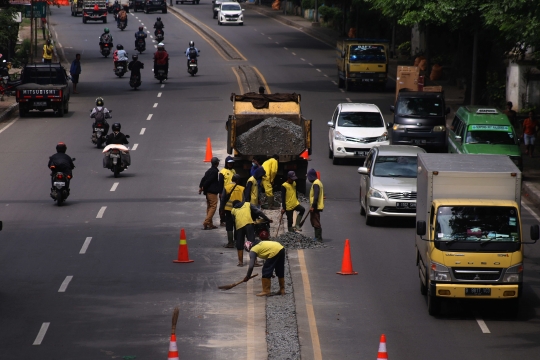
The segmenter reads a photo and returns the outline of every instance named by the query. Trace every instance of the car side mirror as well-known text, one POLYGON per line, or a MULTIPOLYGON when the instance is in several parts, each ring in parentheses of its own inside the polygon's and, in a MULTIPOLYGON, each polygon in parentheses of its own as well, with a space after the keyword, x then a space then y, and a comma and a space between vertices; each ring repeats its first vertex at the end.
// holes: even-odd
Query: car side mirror
POLYGON ((458 135, 456 135, 455 138, 456 141, 461 142, 462 141, 462 137, 458 135))
POLYGON ((387 123, 386 126, 387 129, 390 129, 393 125, 393 123, 387 123))
POLYGON ((361 166, 363 167, 359 167, 357 171, 358 171, 359 174, 364 175, 369 175, 369 169, 367 167, 361 166))
POLYGON ((130 138, 130 135, 126 135, 126 138, 130 138))
POLYGON ((416 228, 416 234, 420 236, 424 236, 426 233, 426 222, 421 220, 419 221, 417 221, 416 228))
POLYGON ((530 229, 530 234, 531 240, 537 241, 540 237, 540 232, 539 225, 532 225, 530 229))
POLYGON ((334 128, 334 124, 333 121, 328 121, 327 125, 332 128, 334 128))
POLYGON ((394 105, 390 105, 390 107, 389 108, 392 113, 394 113, 395 109, 395 106, 394 105))

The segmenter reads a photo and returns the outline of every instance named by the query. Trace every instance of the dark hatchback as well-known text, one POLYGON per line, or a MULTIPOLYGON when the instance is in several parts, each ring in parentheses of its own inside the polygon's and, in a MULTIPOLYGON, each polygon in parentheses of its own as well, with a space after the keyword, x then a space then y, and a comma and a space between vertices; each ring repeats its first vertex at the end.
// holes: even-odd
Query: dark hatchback
MULTIPOLYGON (((154 11, 160 11, 163 13, 167 13, 167 5, 166 0, 144 0, 143 3, 144 4, 142 8, 143 8, 144 12, 147 13, 154 11)), ((138 1, 134 2, 134 7, 138 5, 138 1)), ((141 7, 137 7, 138 10, 141 7)))

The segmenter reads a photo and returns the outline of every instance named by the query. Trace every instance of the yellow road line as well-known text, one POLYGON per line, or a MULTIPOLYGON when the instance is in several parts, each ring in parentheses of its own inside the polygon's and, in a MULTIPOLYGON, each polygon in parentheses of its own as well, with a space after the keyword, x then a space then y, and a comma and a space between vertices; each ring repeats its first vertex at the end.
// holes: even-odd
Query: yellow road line
POLYGON ((271 91, 264 77, 260 71, 255 67, 254 66, 252 67, 259 76, 265 87, 266 91, 266 93, 270 94, 271 92, 271 91))
POLYGON ((305 261, 303 249, 297 250, 299 263, 301 271, 302 276, 302 280, 304 288, 304 294, 307 314, 311 338, 314 356, 314 360, 322 360, 322 355, 316 322, 313 305, 308 273, 305 261))
POLYGON ((244 94, 245 93, 243 87, 242 82, 240 76, 237 71, 235 67, 232 67, 232 71, 234 72, 235 76, 236 76, 240 91, 240 94, 244 94))

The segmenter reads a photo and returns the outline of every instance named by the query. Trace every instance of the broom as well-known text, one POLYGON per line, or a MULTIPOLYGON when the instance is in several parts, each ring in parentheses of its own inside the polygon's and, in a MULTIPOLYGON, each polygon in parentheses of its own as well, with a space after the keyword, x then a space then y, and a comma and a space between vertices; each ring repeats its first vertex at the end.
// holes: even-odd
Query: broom
POLYGON ((178 318, 179 314, 179 308, 175 306, 172 319, 172 325, 171 334, 174 335, 175 335, 175 332, 178 318))
MULTIPOLYGON (((235 283, 228 285, 218 286, 219 289, 223 290, 227 290, 231 289, 240 284, 245 281, 243 280, 242 280, 235 283)), ((250 277, 250 279, 251 279, 259 275, 257 274, 255 274, 250 277)))

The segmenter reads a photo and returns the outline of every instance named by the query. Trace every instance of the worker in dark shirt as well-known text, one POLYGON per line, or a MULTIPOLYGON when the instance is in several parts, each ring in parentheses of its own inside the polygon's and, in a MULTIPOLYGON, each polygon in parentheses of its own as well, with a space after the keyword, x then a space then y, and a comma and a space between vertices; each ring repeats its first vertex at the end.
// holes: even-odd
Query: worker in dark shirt
POLYGON ((216 157, 211 158, 211 168, 207 170, 205 174, 201 180, 199 186, 199 194, 203 193, 206 197, 207 207, 206 217, 204 221, 202 230, 210 230, 218 228, 213 225, 213 217, 216 211, 218 202, 218 196, 223 190, 219 183, 219 172, 218 168, 220 160, 216 157))

